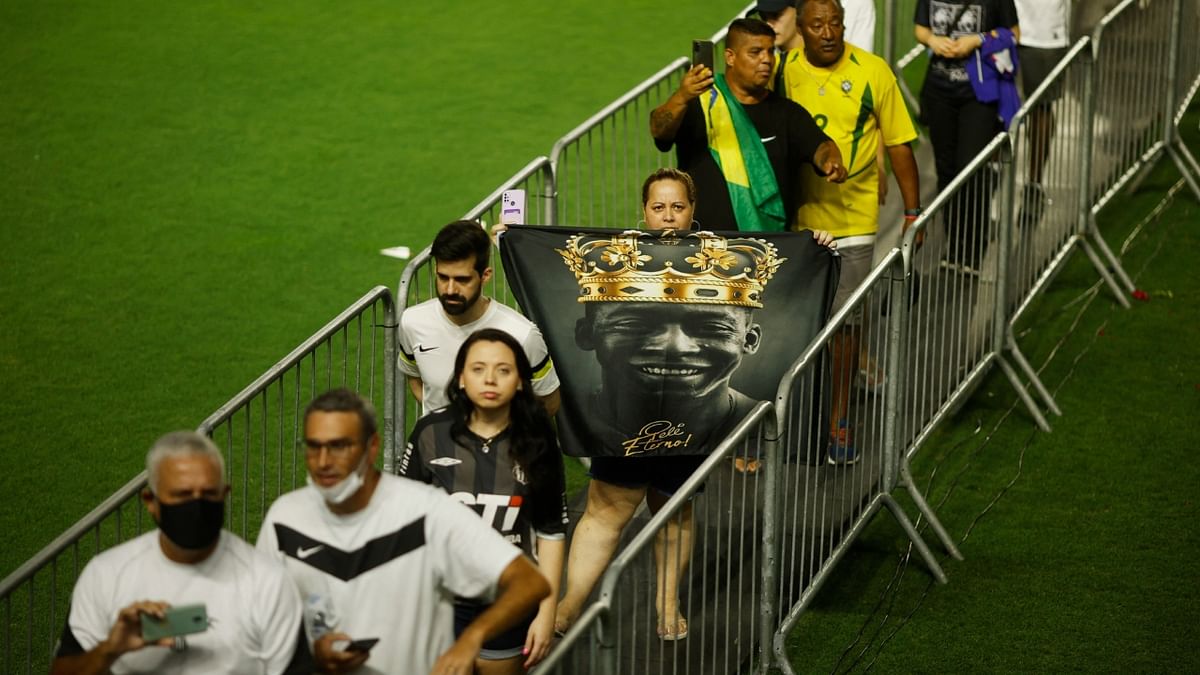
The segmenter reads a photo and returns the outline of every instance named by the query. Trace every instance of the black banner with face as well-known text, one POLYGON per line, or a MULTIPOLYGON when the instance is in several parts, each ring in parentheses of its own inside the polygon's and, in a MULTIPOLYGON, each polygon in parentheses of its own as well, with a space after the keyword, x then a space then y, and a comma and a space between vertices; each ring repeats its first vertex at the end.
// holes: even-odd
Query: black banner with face
POLYGON ((659 232, 517 226, 504 233, 500 246, 503 267, 518 303, 542 331, 561 382, 562 406, 557 419, 563 450, 573 456, 653 456, 707 454, 761 400, 773 400, 782 376, 824 325, 837 283, 838 259, 813 241, 811 233, 659 232))

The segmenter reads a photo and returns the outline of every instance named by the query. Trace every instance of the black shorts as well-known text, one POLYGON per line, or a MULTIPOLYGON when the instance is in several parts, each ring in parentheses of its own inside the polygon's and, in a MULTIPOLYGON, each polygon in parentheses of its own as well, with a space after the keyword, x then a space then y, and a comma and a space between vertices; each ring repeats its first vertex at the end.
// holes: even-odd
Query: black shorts
MULTIPOLYGON (((649 487, 664 495, 673 495, 700 466, 708 455, 679 455, 662 457, 592 457, 589 474, 592 478, 621 487, 632 488, 649 487)), ((697 494, 703 491, 702 485, 697 494)))
MULTIPOLYGON (((480 657, 489 660, 512 658, 520 654, 524 647, 529 629, 536 615, 536 610, 516 625, 485 643, 481 650, 480 657)), ((454 627, 457 639, 471 622, 491 605, 460 598, 454 600, 454 627)))
MULTIPOLYGON (((1039 48, 1018 46, 1018 61, 1022 84, 1022 94, 1027 99, 1044 82, 1051 72, 1068 52, 1068 48, 1039 48)), ((1040 100, 1040 104, 1048 105, 1061 96, 1061 81, 1051 86, 1040 100)))

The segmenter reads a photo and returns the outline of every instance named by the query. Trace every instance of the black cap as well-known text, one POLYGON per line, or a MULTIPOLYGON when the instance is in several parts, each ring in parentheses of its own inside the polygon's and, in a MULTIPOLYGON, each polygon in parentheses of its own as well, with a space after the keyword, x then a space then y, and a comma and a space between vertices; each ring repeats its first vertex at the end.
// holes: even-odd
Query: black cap
POLYGON ((789 7, 794 6, 794 0, 759 0, 754 8, 748 14, 748 16, 757 13, 774 13, 779 12, 789 7))

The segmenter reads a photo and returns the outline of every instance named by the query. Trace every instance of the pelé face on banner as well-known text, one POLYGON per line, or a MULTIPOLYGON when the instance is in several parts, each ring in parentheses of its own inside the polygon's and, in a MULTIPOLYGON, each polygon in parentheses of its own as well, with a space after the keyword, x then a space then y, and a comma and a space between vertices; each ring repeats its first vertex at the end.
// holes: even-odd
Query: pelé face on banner
POLYGON ((521 305, 542 330, 562 380, 564 405, 558 419, 565 452, 583 456, 638 456, 702 454, 711 450, 760 400, 771 398, 781 375, 823 320, 836 269, 825 250, 812 244, 811 235, 784 233, 755 238, 706 232, 586 231, 521 227, 507 233, 500 246, 508 279, 521 305), (788 285, 776 292, 781 279, 788 285))
POLYGON ((706 397, 726 387, 744 355, 755 353, 762 331, 747 308, 713 305, 667 305, 633 302, 632 303, 590 304, 585 307, 585 316, 577 323, 576 342, 581 349, 595 351, 597 360, 602 364, 606 389, 620 391, 649 391, 659 386, 666 402, 682 405, 697 397, 706 397))

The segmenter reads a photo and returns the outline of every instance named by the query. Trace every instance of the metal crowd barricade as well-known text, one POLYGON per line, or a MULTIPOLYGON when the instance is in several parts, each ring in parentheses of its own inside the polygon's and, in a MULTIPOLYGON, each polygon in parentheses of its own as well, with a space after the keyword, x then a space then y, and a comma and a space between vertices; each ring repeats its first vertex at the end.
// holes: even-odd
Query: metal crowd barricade
MULTIPOLYGON (((389 288, 380 285, 358 300, 202 423, 197 430, 211 435, 225 454, 227 479, 234 490, 227 500, 226 527, 252 541, 268 506, 275 496, 302 484, 305 468, 296 447, 303 408, 314 394, 335 386, 349 386, 375 402, 378 411, 387 459, 395 456, 391 430, 394 378, 388 364, 394 364, 395 312, 389 288)), ((0 583, 0 606, 3 612, 3 648, 0 672, 47 672, 65 620, 72 587, 86 563, 100 553, 152 529, 153 521, 145 514, 139 495, 148 483, 144 470, 0 583)))
MULTIPOLYGON (((671 154, 659 152, 649 132, 649 114, 676 91, 691 64, 689 57, 679 57, 586 120, 555 143, 550 154, 554 185, 549 225, 569 224, 573 226, 635 228, 642 181, 651 171, 674 162, 671 154)), ((717 61, 721 62, 728 24, 711 36, 717 61)), ((757 3, 749 3, 733 19, 746 15, 757 3)))
POLYGON ((769 456, 773 453, 774 417, 771 404, 762 401, 713 451, 701 466, 615 557, 595 590, 596 598, 536 673, 589 673, 630 675, 656 673, 721 675, 760 668, 764 657, 758 650, 762 633, 771 627, 764 621, 765 585, 761 572, 772 567, 762 553, 769 528, 765 520, 767 473, 739 474, 730 460, 735 456, 769 456), (680 614, 688 623, 687 639, 671 641, 659 640, 657 607, 667 596, 663 576, 677 577, 680 614), (694 522, 689 554, 683 552, 685 538, 671 536, 685 524, 687 508, 692 510, 694 522), (656 565, 656 557, 662 557, 663 565, 656 565))
POLYGON ((1008 290, 1010 324, 1022 314, 1039 291, 1050 281, 1074 246, 1080 243, 1088 221, 1080 215, 1088 209, 1086 177, 1084 172, 1086 145, 1091 120, 1085 105, 1091 78, 1090 39, 1085 37, 1074 45, 1017 114, 1010 127, 1013 162, 1013 178, 1016 182, 1014 208, 1016 227, 1013 231, 1012 262, 1008 290))
MULTIPOLYGON (((1091 154, 1087 157, 1090 195, 1089 232, 1095 232, 1095 216, 1127 186, 1136 185, 1164 153, 1171 157, 1196 196, 1200 200, 1200 167, 1177 133, 1178 120, 1191 94, 1181 95, 1181 91, 1195 91, 1195 48, 1183 49, 1185 23, 1195 26, 1195 0, 1124 0, 1098 23, 1091 35, 1095 65, 1085 109, 1092 113, 1091 154)), ((1121 284, 1110 283, 1123 305, 1129 305, 1121 290, 1134 291, 1134 285, 1102 238, 1096 235, 1092 241, 1121 284)))
POLYGON ((316 396, 335 387, 348 387, 372 402, 376 409, 381 439, 384 470, 390 472, 395 463, 394 407, 398 401, 395 372, 396 315, 392 292, 385 286, 377 286, 353 303, 200 424, 198 431, 210 435, 225 455, 227 478, 233 489, 226 502, 227 512, 226 528, 253 542, 267 509, 277 496, 303 485, 306 472, 303 447, 303 408, 316 396))
MULTIPOLYGON (((939 423, 969 396, 1000 353, 996 344, 997 328, 1002 322, 1004 307, 998 301, 999 279, 1006 279, 1007 256, 1001 254, 1008 250, 1006 220, 1011 200, 996 192, 1010 184, 1001 178, 1012 164, 1007 134, 1001 133, 940 193, 904 237, 910 302, 905 330, 908 380, 904 396, 902 440, 911 456, 939 423), (916 237, 924 235, 923 246, 915 246, 916 237)), ((1021 386, 1016 387, 1040 426, 1050 428, 1021 386)))
POLYGON ((550 157, 554 178, 554 198, 551 202, 550 224, 567 224, 589 227, 613 227, 631 228, 635 226, 641 183, 651 170, 668 164, 669 155, 659 152, 649 132, 649 113, 668 98, 678 87, 689 66, 689 58, 682 57, 672 62, 561 138, 554 144, 550 157))
POLYGON ((72 588, 84 566, 93 556, 142 534, 153 524, 144 511, 139 495, 147 483, 144 470, 0 583, 0 606, 2 610, 3 652, 0 661, 0 673, 47 673, 66 618, 72 588))
POLYGON ((464 220, 475 220, 487 225, 493 225, 501 221, 501 200, 504 192, 513 189, 524 189, 526 194, 525 224, 548 224, 552 216, 553 181, 549 157, 539 156, 530 162, 463 216, 464 220))
MULTIPOLYGON (((767 604, 764 635, 770 635, 774 665, 792 673, 784 640, 872 517, 886 507, 901 525, 937 580, 946 582, 941 566, 891 493, 897 487, 901 460, 901 399, 907 366, 903 334, 907 301, 904 256, 893 248, 825 327, 781 381, 775 405, 780 421, 780 450, 767 458, 767 471, 770 481, 766 521, 771 537, 763 558, 778 563, 765 569, 768 582, 772 599, 767 604), (884 380, 874 383, 857 377, 859 353, 873 353, 884 380), (778 609, 784 616, 776 623, 773 613, 778 609)), ((959 558, 957 550, 923 499, 917 499, 918 507, 940 536, 947 551, 959 558)))

